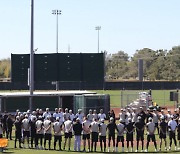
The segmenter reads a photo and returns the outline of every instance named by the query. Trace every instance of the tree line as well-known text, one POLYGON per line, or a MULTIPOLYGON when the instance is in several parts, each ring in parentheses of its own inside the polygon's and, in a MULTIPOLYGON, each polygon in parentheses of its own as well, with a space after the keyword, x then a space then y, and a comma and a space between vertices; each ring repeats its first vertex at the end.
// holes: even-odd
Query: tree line
MULTIPOLYGON (((138 61, 139 59, 143 59, 144 80, 148 80, 152 81, 157 80, 168 80, 173 81, 180 80, 180 46, 175 46, 177 47, 174 47, 170 50, 163 50, 161 49, 156 51, 148 48, 145 48, 140 50, 136 50, 135 54, 131 57, 126 53, 123 51, 118 51, 117 53, 109 54, 106 50, 105 53, 105 68, 106 80, 123 80, 121 79, 129 80, 133 80, 137 79, 138 75, 138 61)), ((11 68, 11 62, 10 58, 6 58, 8 59, 4 59, 0 60, 0 78, 10 78, 11 68)))
POLYGON ((143 59, 144 80, 148 80, 152 81, 157 80, 169 80, 171 81, 180 80, 180 46, 175 46, 177 47, 174 47, 170 50, 155 50, 157 51, 148 48, 140 49, 142 50, 137 50, 133 56, 131 57, 126 53, 123 51, 118 51, 117 53, 111 54, 106 53, 105 64, 106 62, 106 79, 119 79, 117 80, 126 79, 136 79, 138 76, 138 61, 139 59, 143 59))

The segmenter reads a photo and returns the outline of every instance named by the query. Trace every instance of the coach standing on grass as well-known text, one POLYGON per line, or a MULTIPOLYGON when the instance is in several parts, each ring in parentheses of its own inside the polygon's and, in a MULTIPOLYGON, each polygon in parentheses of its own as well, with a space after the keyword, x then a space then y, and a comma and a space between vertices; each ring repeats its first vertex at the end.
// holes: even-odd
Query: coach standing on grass
POLYGON ((140 139, 142 143, 142 148, 141 152, 143 152, 144 146, 144 128, 145 124, 144 121, 142 121, 140 116, 138 116, 138 118, 136 119, 138 119, 136 123, 134 125, 136 129, 136 133, 137 147, 135 148, 137 148, 135 152, 138 152, 139 144, 140 139))
POLYGON ((13 147, 17 148, 16 144, 17 142, 18 139, 19 141, 19 148, 23 148, 21 146, 21 136, 22 138, 21 132, 22 122, 20 121, 20 117, 18 116, 16 116, 16 119, 14 124, 15 126, 15 146, 13 147))
POLYGON ((168 125, 167 122, 166 122, 164 117, 161 117, 160 128, 159 139, 160 137, 160 147, 159 151, 161 151, 162 144, 162 140, 164 140, 165 144, 165 150, 167 150, 167 143, 166 139, 167 129, 168 125))
POLYGON ((168 127, 169 129, 168 128, 169 132, 170 143, 169 150, 171 150, 172 142, 172 138, 174 140, 175 148, 176 151, 176 147, 177 145, 175 132, 177 127, 177 122, 173 119, 176 118, 172 116, 170 121, 168 123, 168 127))
POLYGON ((115 130, 117 130, 118 131, 116 123, 114 122, 114 118, 111 117, 110 120, 109 124, 107 125, 108 133, 108 152, 110 152, 110 144, 112 138, 113 144, 113 152, 115 152, 115 130))

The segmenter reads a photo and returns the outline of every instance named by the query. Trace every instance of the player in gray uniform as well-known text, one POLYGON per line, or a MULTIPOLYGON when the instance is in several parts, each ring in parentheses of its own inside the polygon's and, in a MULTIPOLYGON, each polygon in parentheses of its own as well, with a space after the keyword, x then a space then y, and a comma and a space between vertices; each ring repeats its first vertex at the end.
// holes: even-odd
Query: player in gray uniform
POLYGON ((58 108, 55 108, 55 112, 53 114, 53 118, 55 121, 58 116, 60 119, 60 116, 58 108))
POLYGON ((51 117, 51 113, 49 112, 49 108, 46 108, 46 110, 43 114, 43 117, 46 121, 47 117, 51 117))
POLYGON ((37 150, 38 148, 42 149, 42 145, 44 134, 43 136, 44 132, 44 129, 42 119, 43 119, 42 116, 39 116, 37 121, 36 122, 36 146, 37 150), (39 148, 38 143, 39 139, 40 141, 40 145, 41 145, 39 148))
POLYGON ((82 124, 83 132, 82 130, 83 135, 82 139, 83 139, 84 150, 83 150, 85 153, 86 149, 86 139, 88 142, 88 150, 90 153, 90 128, 91 122, 86 118, 88 117, 84 117, 84 120, 82 124))
POLYGON ((121 120, 119 120, 120 122, 117 126, 118 131, 117 136, 116 148, 116 152, 118 152, 118 143, 121 142, 122 142, 122 152, 124 152, 124 137, 125 125, 122 123, 125 123, 121 120))
POLYGON ((155 149, 155 153, 157 150, 157 146, 154 131, 155 133, 155 124, 153 122, 151 117, 149 117, 148 121, 149 121, 146 125, 148 134, 147 137, 147 144, 145 152, 149 151, 148 150, 150 140, 152 140, 154 143, 155 149))
POLYGON ((68 120, 70 116, 70 114, 68 112, 68 108, 66 108, 64 114, 63 113, 64 119, 64 121, 68 120))
POLYGON ((98 119, 98 115, 96 110, 93 110, 93 117, 94 119, 98 119))
POLYGON ((70 119, 70 117, 68 120, 64 122, 64 134, 65 138, 64 142, 64 146, 63 150, 65 150, 66 144, 68 139, 68 147, 70 152, 71 142, 72 134, 72 130, 73 124, 72 126, 73 123, 70 119))
POLYGON ((100 113, 98 114, 98 118, 100 122, 102 118, 103 119, 105 120, 106 118, 106 114, 104 112, 103 114, 103 109, 100 109, 100 113))
POLYGON ((44 147, 46 150, 46 140, 50 141, 49 142, 49 151, 51 148, 51 144, 52 134, 51 130, 52 128, 51 123, 49 115, 44 122, 44 135, 45 133, 44 142, 44 147))
POLYGON ((76 119, 79 118, 81 124, 82 124, 84 116, 83 112, 82 114, 82 109, 78 109, 78 112, 75 117, 76 119))
POLYGON ((88 121, 91 122, 92 122, 94 117, 92 113, 92 110, 90 108, 89 113, 87 116, 88 121))
POLYGON ((56 120, 53 125, 54 135, 54 150, 56 150, 56 143, 58 140, 59 144, 59 150, 61 151, 62 150, 61 147, 62 135, 61 134, 62 128, 62 124, 63 123, 59 122, 59 117, 57 117, 56 120))
POLYGON ((99 138, 100 144, 101 152, 103 152, 103 146, 102 141, 104 144, 104 152, 106 152, 106 135, 107 125, 103 122, 106 120, 102 119, 101 118, 101 123, 99 125, 99 138))
POLYGON ((72 121, 74 121, 75 117, 75 116, 72 111, 73 110, 69 110, 69 114, 71 122, 72 121))
POLYGON ((22 120, 22 124, 23 134, 23 145, 25 149, 25 139, 27 139, 28 147, 29 148, 30 148, 29 145, 30 129, 30 122, 28 118, 28 115, 25 115, 25 119, 22 120))
POLYGON ((92 136, 91 137, 91 153, 93 150, 93 143, 94 145, 94 150, 96 153, 96 149, 98 140, 98 131, 99 125, 96 118, 95 120, 94 118, 94 120, 91 124, 90 126, 92 134, 91 132, 92 136))
POLYGON ((125 125, 126 114, 126 110, 125 109, 121 109, 121 113, 119 113, 119 120, 125 125))

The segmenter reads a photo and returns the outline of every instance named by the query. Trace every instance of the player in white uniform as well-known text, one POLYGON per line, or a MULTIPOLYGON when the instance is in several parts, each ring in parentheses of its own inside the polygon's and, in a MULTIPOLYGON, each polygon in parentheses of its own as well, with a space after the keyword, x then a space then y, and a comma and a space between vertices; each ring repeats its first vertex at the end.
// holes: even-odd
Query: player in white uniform
POLYGON ((157 145, 154 132, 155 132, 155 123, 154 125, 153 120, 150 116, 148 120, 149 121, 146 125, 147 129, 147 134, 148 132, 147 139, 147 143, 145 152, 149 151, 148 150, 150 140, 152 140, 154 142, 155 152, 157 151, 157 145))
POLYGON ((83 135, 82 139, 83 139, 84 150, 83 150, 85 153, 86 149, 86 139, 88 142, 88 150, 90 153, 90 127, 91 123, 90 122, 87 118, 88 117, 84 117, 84 120, 82 124, 83 132, 82 130, 83 135))
POLYGON ((125 125, 126 114, 126 110, 125 109, 121 109, 121 113, 119 113, 119 120, 125 125))
POLYGON ((79 118, 81 124, 83 122, 84 114, 82 113, 82 109, 78 109, 78 112, 75 117, 76 119, 79 118))
POLYGON ((96 110, 93 110, 93 117, 94 119, 98 119, 98 115, 96 110))
POLYGON ((43 117, 46 121, 47 117, 51 117, 51 113, 49 112, 49 108, 46 108, 46 110, 43 114, 43 117))
POLYGON ((152 112, 153 116, 153 121, 158 132, 159 135, 159 128, 158 124, 159 118, 159 114, 158 114, 156 109, 153 109, 153 114, 152 112))
POLYGON ((49 142, 49 151, 51 148, 51 144, 52 134, 51 130, 52 132, 52 127, 50 119, 49 115, 43 123, 44 125, 44 136, 45 134, 44 139, 44 147, 46 150, 46 140, 50 141, 49 142))
POLYGON ((93 152, 93 143, 94 145, 94 152, 96 152, 96 150, 98 139, 98 133, 99 125, 97 121, 97 119, 93 119, 95 120, 91 123, 90 127, 91 129, 91 152, 93 152))
POLYGON ((128 119, 132 119, 131 109, 129 107, 126 112, 126 117, 125 121, 126 125, 130 122, 129 121, 128 119))
POLYGON ((69 110, 70 121, 71 120, 72 122, 75 118, 75 116, 72 111, 73 110, 69 110))
POLYGON ((64 121, 68 120, 70 115, 68 112, 68 108, 66 108, 64 114, 63 113, 64 119, 64 121))
POLYGON ((64 116, 63 115, 64 113, 62 108, 59 108, 59 112, 60 122, 64 122, 64 116))
POLYGON ((137 116, 136 109, 134 107, 132 110, 131 116, 132 114, 132 119, 133 125, 136 121, 137 123, 137 116))
POLYGON ((91 109, 90 109, 88 114, 87 117, 88 121, 92 122, 94 117, 91 109))
POLYGON ((116 148, 116 152, 118 152, 118 143, 121 142, 122 142, 122 152, 124 152, 124 137, 125 125, 122 123, 125 123, 121 120, 119 120, 120 122, 117 126, 118 132, 117 137, 116 148))
POLYGON ((98 115, 99 122, 100 121, 103 119, 105 120, 106 119, 106 115, 107 114, 103 113, 103 109, 100 109, 100 113, 98 115))
POLYGON ((168 123, 171 119, 172 114, 170 110, 169 109, 167 110, 168 112, 166 115, 167 119, 166 119, 168 123))
POLYGON ((73 124, 72 126, 73 122, 69 119, 68 120, 64 122, 64 131, 65 137, 64 146, 63 150, 65 150, 66 145, 67 141, 67 139, 69 139, 68 146, 70 152, 71 142, 72 134, 72 130, 73 124))
POLYGON ((60 116, 58 108, 55 108, 55 112, 53 114, 53 119, 56 120, 56 118, 60 118, 60 116))
POLYGON ((28 118, 28 115, 25 115, 25 119, 22 120, 22 124, 23 134, 23 145, 25 149, 25 139, 27 139, 28 147, 29 148, 30 148, 29 144, 30 130, 30 122, 28 118))
POLYGON ((36 122, 36 137, 37 135, 36 140, 36 146, 37 150, 38 148, 42 149, 42 145, 44 134, 44 129, 42 119, 43 119, 42 116, 39 116, 37 121, 36 122), (40 141, 40 148, 38 145, 39 139, 40 141))
POLYGON ((62 124, 63 123, 59 122, 59 117, 57 117, 56 120, 53 125, 54 135, 54 150, 56 150, 56 143, 58 140, 59 144, 59 149, 61 152, 62 148, 61 150, 62 135, 61 133, 62 129, 62 124))
POLYGON ((101 152, 103 152, 103 146, 102 141, 104 144, 104 152, 106 152, 106 135, 107 125, 103 122, 106 120, 102 119, 100 124, 99 125, 99 136, 100 144, 101 152))

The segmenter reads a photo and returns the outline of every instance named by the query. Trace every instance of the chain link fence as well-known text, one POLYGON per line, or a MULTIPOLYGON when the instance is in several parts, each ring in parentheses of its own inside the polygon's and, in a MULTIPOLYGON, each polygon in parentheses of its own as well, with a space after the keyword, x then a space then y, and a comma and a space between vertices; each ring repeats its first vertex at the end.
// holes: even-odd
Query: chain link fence
MULTIPOLYGON (((180 92, 177 90, 160 90, 144 91, 137 91, 131 90, 133 91, 127 90, 122 90, 120 93, 120 108, 124 108, 125 107, 131 103, 138 100, 140 96, 140 92, 149 92, 147 93, 151 94, 152 102, 153 105, 156 105, 166 107, 172 107, 172 106, 176 107, 180 106, 180 92), (176 94, 175 96, 171 96, 171 92, 177 93, 176 94), (173 99, 171 98, 174 97, 173 99)), ((114 96, 113 96, 111 97, 116 97, 114 96)))

